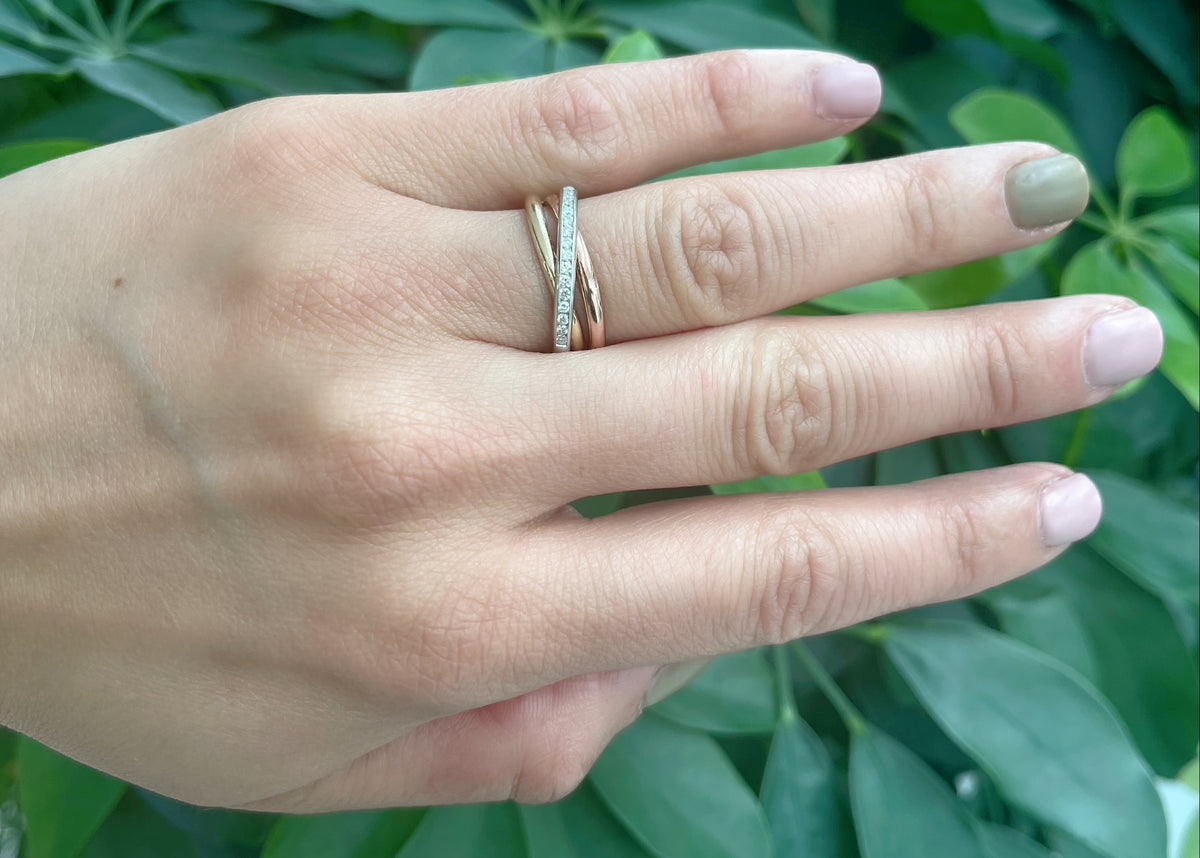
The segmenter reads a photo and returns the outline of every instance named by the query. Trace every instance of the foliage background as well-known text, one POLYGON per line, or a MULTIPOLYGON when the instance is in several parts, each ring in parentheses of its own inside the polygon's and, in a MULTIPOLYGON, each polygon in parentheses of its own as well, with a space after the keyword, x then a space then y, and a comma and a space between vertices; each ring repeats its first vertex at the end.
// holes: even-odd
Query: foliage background
POLYGON ((969 600, 919 610, 787 647, 727 656, 616 739, 581 789, 556 806, 520 807, 510 804, 286 817, 194 808, 115 781, 0 729, 0 858, 252 858, 418 858, 422 856, 736 858, 783 856, 894 858, 1156 858, 1197 854, 1198 296, 1196 8, 1175 0, 660 0, 653 2, 452 0, 0 0, 0 176, 54 156, 187 122, 234 105, 272 95, 450 86, 578 66, 732 47, 833 47, 881 67, 887 95, 879 118, 843 139, 698 170, 810 166, 1002 139, 1041 139, 1083 158, 1094 182, 1093 206, 1065 235, 1040 247, 943 271, 870 284, 791 309, 794 314, 905 310, 1091 291, 1126 293, 1158 313, 1168 340, 1161 371, 1088 411, 1019 426, 930 440, 793 478, 586 499, 579 506, 590 515, 670 496, 897 482, 1017 461, 1054 459, 1088 471, 1105 492, 1106 517, 1094 536, 1042 571, 969 600))

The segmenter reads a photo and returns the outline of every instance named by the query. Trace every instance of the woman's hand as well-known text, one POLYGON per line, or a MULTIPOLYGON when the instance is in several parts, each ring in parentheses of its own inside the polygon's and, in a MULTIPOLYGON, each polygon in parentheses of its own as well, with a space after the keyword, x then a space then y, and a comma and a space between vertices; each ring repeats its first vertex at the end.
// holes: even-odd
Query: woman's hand
POLYGON ((1114 296, 1087 296, 915 314, 761 318, 775 310, 849 285, 1008 251, 1048 238, 1086 204, 1086 179, 1078 163, 1039 144, 994 145, 813 170, 713 176, 629 187, 684 165, 827 138, 862 123, 879 103, 875 73, 831 54, 730 52, 440 92, 280 99, 36 167, 0 182, 0 720, 91 765, 188 802, 291 811, 495 799, 547 800, 572 789, 613 734, 637 716, 657 666, 822 632, 898 609, 971 594, 1042 565, 1095 526, 1100 502, 1090 481, 1054 464, 1028 464, 892 487, 670 501, 584 521, 564 504, 585 495, 799 472, 942 433, 1025 421, 1090 405, 1156 364, 1162 337, 1152 314, 1114 296), (612 344, 597 351, 549 354, 552 307, 520 211, 526 194, 551 194, 567 183, 581 189, 580 226, 595 259, 612 344))

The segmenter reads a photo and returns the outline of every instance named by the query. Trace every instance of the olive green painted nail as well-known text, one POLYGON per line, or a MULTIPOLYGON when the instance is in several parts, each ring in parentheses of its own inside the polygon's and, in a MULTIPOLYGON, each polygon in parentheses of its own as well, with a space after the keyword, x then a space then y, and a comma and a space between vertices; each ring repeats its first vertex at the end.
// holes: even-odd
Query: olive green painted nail
POLYGON ((1089 185, 1086 170, 1077 158, 1067 154, 1058 154, 1020 164, 1009 170, 1005 182, 1005 201, 1011 220, 1018 228, 1031 229, 1049 226, 1071 220, 1083 212, 1089 201, 1089 185))

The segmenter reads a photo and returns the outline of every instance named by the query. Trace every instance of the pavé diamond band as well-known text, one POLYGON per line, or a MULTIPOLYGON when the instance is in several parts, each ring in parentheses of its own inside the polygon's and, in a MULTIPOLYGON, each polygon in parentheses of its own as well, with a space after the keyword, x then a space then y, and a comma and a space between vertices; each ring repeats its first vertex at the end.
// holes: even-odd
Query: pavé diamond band
POLYGON ((563 187, 562 195, 553 195, 542 201, 532 196, 526 200, 526 213, 529 230, 546 282, 554 300, 553 352, 600 348, 605 344, 605 323, 598 285, 590 256, 577 227, 577 194, 573 187, 563 187), (552 243, 546 213, 547 205, 557 221, 557 242, 552 243))

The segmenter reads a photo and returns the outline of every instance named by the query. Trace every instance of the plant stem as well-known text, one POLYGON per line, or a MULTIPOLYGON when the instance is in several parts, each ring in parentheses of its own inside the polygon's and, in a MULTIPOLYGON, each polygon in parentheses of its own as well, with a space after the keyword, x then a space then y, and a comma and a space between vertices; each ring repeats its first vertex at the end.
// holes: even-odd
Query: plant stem
POLYGON ((798 640, 793 643, 796 653, 809 671, 817 685, 838 713, 850 734, 861 734, 867 731, 867 722, 832 678, 803 642, 798 640))
POLYGON ((795 705, 788 652, 786 646, 776 646, 773 651, 778 700, 778 720, 787 724, 798 720, 798 714, 795 705))
POLYGON ((116 38, 120 43, 124 44, 130 34, 128 28, 129 18, 133 0, 117 0, 116 9, 112 22, 112 29, 116 38))
POLYGON ((1067 448, 1061 463, 1068 467, 1074 468, 1075 464, 1079 459, 1084 450, 1089 429, 1092 409, 1086 408, 1078 412, 1067 448))
POLYGON ((1108 234, 1111 230, 1111 223, 1103 218, 1089 212, 1085 212, 1077 218, 1077 222, 1099 232, 1108 234))

